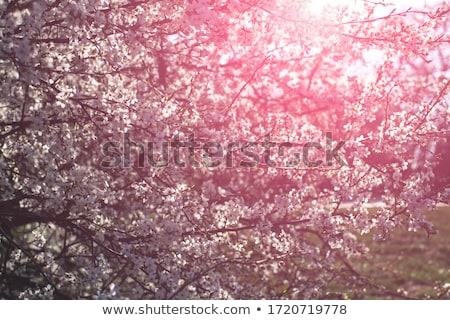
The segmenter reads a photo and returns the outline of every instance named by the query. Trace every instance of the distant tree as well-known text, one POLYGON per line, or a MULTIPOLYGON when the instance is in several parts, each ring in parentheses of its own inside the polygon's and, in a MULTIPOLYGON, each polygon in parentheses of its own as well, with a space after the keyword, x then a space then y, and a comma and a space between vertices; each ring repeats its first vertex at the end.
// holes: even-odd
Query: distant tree
POLYGON ((397 226, 434 231, 422 213, 448 198, 449 78, 449 5, 401 10, 382 2, 359 1, 350 5, 324 6, 319 13, 314 1, 230 1, 180 0, 174 1, 88 0, 6 0, 0 3, 0 251, 0 298, 132 298, 137 299, 252 298, 323 298, 329 283, 343 284, 354 294, 368 285, 348 259, 367 252, 357 235, 370 233, 377 238, 387 238, 397 226), (371 212, 365 204, 376 199, 382 204, 371 212), (168 164, 164 165, 164 142, 169 149, 168 164), (351 209, 341 206, 351 201, 351 209))

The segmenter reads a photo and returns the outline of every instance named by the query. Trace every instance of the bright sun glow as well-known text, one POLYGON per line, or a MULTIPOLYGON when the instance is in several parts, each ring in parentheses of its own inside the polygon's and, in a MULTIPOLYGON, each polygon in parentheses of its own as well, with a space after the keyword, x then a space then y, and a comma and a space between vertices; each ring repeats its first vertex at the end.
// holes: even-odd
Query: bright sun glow
POLYGON ((312 14, 316 15, 320 14, 324 11, 326 7, 331 6, 344 6, 353 4, 356 0, 342 0, 338 1, 332 0, 312 0, 309 5, 308 7, 312 14))

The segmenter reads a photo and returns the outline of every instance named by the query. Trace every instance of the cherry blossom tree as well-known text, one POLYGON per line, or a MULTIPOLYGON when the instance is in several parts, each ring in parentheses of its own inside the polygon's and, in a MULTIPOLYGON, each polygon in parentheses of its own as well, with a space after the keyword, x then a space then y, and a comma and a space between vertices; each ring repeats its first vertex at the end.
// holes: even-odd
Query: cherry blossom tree
POLYGON ((0 292, 2 298, 32 298, 237 299, 326 298, 328 284, 337 282, 355 294, 371 284, 351 264, 351 257, 369 254, 360 234, 370 234, 377 239, 388 239, 395 228, 435 230, 422 213, 449 199, 449 54, 449 8, 447 4, 401 8, 384 2, 358 1, 341 5, 317 5, 315 1, 100 0, 3 0, 0 4, 1 63, 0 134, 0 292))

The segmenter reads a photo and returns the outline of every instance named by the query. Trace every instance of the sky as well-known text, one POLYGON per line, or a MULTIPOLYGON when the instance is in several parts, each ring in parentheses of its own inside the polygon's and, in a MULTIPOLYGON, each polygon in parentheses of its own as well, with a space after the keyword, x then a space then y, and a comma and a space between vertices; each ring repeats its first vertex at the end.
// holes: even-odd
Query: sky
MULTIPOLYGON (((387 14, 391 11, 393 7, 397 8, 397 10, 405 10, 411 7, 414 9, 423 7, 427 5, 433 5, 444 2, 441 0, 370 0, 375 3, 382 2, 388 4, 392 4, 395 6, 387 6, 384 10, 387 12, 383 12, 382 6, 379 6, 380 14, 387 14)), ((352 5, 364 3, 364 0, 311 0, 310 10, 315 13, 320 13, 324 7, 332 5, 336 6, 339 5, 352 5)))

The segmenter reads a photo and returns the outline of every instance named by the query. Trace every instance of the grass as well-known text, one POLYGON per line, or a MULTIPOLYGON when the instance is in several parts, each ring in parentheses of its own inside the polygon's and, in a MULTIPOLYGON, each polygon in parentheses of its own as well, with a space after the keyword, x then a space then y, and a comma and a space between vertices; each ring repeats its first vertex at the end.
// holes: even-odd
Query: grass
POLYGON ((368 278, 374 285, 372 289, 366 288, 364 293, 357 297, 363 299, 388 299, 399 298, 428 299, 450 299, 450 208, 439 208, 434 212, 426 214, 437 230, 438 234, 428 236, 424 230, 416 232, 410 232, 406 230, 397 230, 391 239, 384 241, 376 241, 369 237, 363 237, 370 250, 369 257, 354 259, 354 263, 356 270, 368 278))
MULTIPOLYGON (((353 258, 348 261, 352 267, 362 278, 353 278, 346 267, 342 267, 342 277, 337 277, 334 281, 330 282, 324 290, 320 292, 318 299, 450 299, 450 207, 440 207, 435 211, 426 213, 427 220, 432 222, 437 233, 428 235, 426 231, 421 229, 416 232, 408 231, 406 226, 396 228, 389 240, 374 240, 372 234, 361 235, 359 240, 365 243, 370 250, 366 255, 353 258), (354 282, 347 282, 353 287, 346 287, 344 283, 349 276, 354 282)), ((273 275, 273 280, 269 287, 275 290, 281 299, 290 284, 282 282, 286 275, 273 275)), ((248 272, 238 266, 235 273, 240 274, 246 283, 256 283, 260 281, 259 275, 253 274, 253 268, 248 272)), ((313 242, 315 238, 313 236, 309 241, 313 242)), ((301 272, 308 272, 306 269, 301 272)), ((310 274, 313 279, 314 274, 310 274)), ((296 263, 295 259, 292 263, 296 263)))

